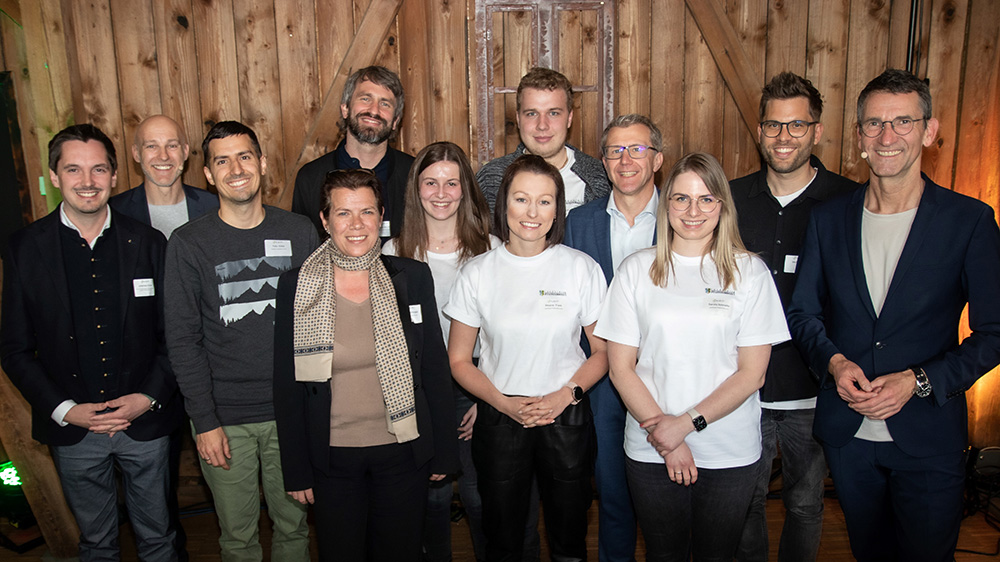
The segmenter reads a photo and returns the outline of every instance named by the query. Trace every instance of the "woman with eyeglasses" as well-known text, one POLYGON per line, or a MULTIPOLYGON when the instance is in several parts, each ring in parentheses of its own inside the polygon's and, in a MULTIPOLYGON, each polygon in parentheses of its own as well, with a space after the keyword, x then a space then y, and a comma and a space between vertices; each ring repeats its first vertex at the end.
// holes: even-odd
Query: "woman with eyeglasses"
MULTIPOLYGON (((415 259, 427 263, 431 270, 444 340, 448 340, 450 323, 441 312, 455 283, 460 266, 470 259, 499 245, 499 240, 490 234, 489 211, 484 197, 479 189, 467 157, 460 147, 450 142, 435 142, 418 153, 410 170, 406 186, 404 220, 399 237, 388 241, 382 249, 384 254, 415 259)), ((458 439, 460 471, 458 475, 459 491, 469 526, 476 560, 485 560, 485 538, 482 525, 482 506, 477 487, 477 477, 471 456, 471 441, 478 408, 470 396, 455 382, 453 388, 456 407, 455 431, 451 434, 458 439)), ((423 538, 424 561, 429 562, 448 562, 452 560, 451 531, 452 479, 445 477, 431 481, 425 515, 423 538)), ((478 358, 478 348, 473 356, 478 358)))
POLYGON ((275 409, 285 487, 289 494, 303 504, 313 504, 320 560, 415 562, 420 559, 424 508, 430 479, 454 472, 457 461, 450 371, 439 325, 432 276, 426 264, 413 260, 381 255, 379 232, 382 219, 381 188, 377 177, 368 170, 338 170, 326 174, 320 220, 330 237, 298 268, 280 276, 276 299, 274 384, 275 409))
POLYGON ((685 560, 733 560, 753 490, 753 466, 761 454, 760 409, 756 391, 762 386, 772 345, 789 339, 781 304, 769 271, 760 259, 747 252, 741 240, 728 183, 720 164, 710 155, 695 152, 682 158, 670 170, 658 209, 656 247, 637 252, 624 260, 614 277, 594 334, 607 339, 611 378, 629 412, 626 428, 626 474, 650 561, 685 560))
POLYGON ((504 245, 468 261, 462 268, 443 313, 452 319, 448 350, 454 378, 479 400, 472 453, 478 476, 489 561, 521 560, 532 483, 537 477, 552 560, 582 560, 586 558, 587 511, 592 501, 593 422, 585 392, 607 371, 606 343, 592 334, 607 284, 595 260, 560 243, 565 229, 565 199, 563 182, 558 170, 534 154, 515 159, 503 175, 493 221, 504 245), (593 351, 588 359, 580 347, 581 328, 593 351), (478 367, 472 358, 478 334, 481 340, 481 355, 478 367))

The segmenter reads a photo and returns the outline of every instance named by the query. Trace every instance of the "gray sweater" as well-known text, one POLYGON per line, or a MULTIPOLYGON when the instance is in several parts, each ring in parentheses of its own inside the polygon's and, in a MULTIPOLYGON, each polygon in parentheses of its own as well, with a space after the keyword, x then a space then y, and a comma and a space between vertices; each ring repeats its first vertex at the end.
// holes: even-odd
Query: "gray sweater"
POLYGON ((168 242, 165 273, 165 322, 169 355, 187 410, 198 434, 221 426, 274 420, 272 393, 273 365, 273 326, 277 283, 280 273, 299 266, 319 244, 316 230, 307 218, 265 205, 265 220, 253 229, 238 229, 223 222, 216 213, 209 213, 177 229, 168 242))
MULTIPOLYGON (((611 187, 604 167, 601 161, 592 157, 570 145, 566 145, 575 152, 575 162, 570 169, 585 182, 584 202, 587 203, 610 193, 611 187)), ((481 167, 476 176, 477 182, 485 197, 491 213, 491 220, 502 179, 507 167, 518 157, 524 154, 526 149, 523 143, 519 143, 514 152, 494 159, 481 167)))

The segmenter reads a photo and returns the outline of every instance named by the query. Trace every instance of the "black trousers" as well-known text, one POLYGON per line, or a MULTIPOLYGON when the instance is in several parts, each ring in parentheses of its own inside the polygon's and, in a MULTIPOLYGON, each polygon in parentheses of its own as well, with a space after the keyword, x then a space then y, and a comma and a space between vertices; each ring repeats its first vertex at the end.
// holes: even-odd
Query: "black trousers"
POLYGON ((421 537, 429 478, 428 465, 416 466, 410 445, 405 443, 366 447, 330 447, 330 475, 314 471, 314 511, 319 557, 321 561, 374 562, 418 562, 421 554, 421 537))
POLYGON ((479 489, 483 506, 483 525, 487 540, 487 562, 519 561, 521 557, 533 478, 537 478, 543 508, 548 541, 552 560, 562 562, 586 560, 587 511, 593 499, 591 480, 595 438, 590 406, 586 398, 579 405, 568 407, 551 425, 528 429, 484 402, 480 401, 472 442, 473 459, 479 478, 479 489))

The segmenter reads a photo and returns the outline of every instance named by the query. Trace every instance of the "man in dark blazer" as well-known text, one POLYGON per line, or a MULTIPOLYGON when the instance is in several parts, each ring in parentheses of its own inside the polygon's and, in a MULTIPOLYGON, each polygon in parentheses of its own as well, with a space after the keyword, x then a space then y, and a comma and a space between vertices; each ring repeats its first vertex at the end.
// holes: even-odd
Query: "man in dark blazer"
MULTIPOLYGON (((624 258, 637 250, 649 247, 655 242, 656 214, 659 198, 654 176, 663 163, 661 132, 651 120, 642 115, 628 114, 616 118, 606 127, 601 140, 603 163, 612 186, 611 193, 571 211, 568 216, 564 244, 585 252, 598 262, 609 284, 618 266, 624 258)), ((626 407, 606 375, 589 392, 598 445, 595 467, 595 478, 599 502, 599 558, 600 562, 633 561, 636 544, 636 523, 625 474, 624 434, 626 419, 626 407)), ((582 344, 587 348, 586 337, 582 344)))
POLYGON ((167 521, 167 436, 180 423, 180 406, 165 347, 162 298, 163 261, 166 242, 160 232, 109 209, 108 199, 116 180, 116 161, 113 143, 98 129, 90 124, 70 126, 57 134, 49 144, 50 179, 64 197, 58 209, 13 235, 4 262, 0 356, 1 366, 32 407, 32 436, 50 446, 65 496, 80 528, 80 560, 119 558, 115 466, 122 472, 126 499, 140 557, 145 560, 175 561, 174 532, 167 521))
POLYGON ((132 218, 157 229, 169 239, 174 229, 208 212, 217 210, 219 206, 218 197, 208 191, 184 184, 182 176, 189 153, 189 146, 186 136, 174 120, 164 115, 154 115, 144 120, 137 129, 131 151, 134 160, 140 164, 144 177, 144 182, 136 187, 112 197, 110 203, 112 208, 132 218))
POLYGON ((933 143, 939 124, 932 116, 929 86, 908 72, 889 69, 869 83, 858 97, 858 144, 872 172, 867 186, 815 208, 806 234, 788 321, 796 342, 807 355, 811 368, 821 378, 814 429, 823 446, 845 516, 853 555, 859 560, 952 561, 960 527, 967 429, 965 391, 1000 361, 1000 234, 990 206, 934 184, 920 169, 922 148, 933 143), (959 321, 967 303, 972 335, 958 343, 959 321))
POLYGON ((388 146, 398 129, 403 111, 405 98, 402 83, 396 73, 382 66, 370 66, 356 71, 347 79, 341 98, 342 120, 337 124, 346 135, 334 150, 302 166, 296 177, 291 211, 308 217, 315 225, 318 233, 325 236, 320 218, 322 188, 327 172, 339 169, 370 169, 381 182, 384 214, 380 235, 383 241, 399 235, 404 217, 406 182, 414 157, 388 146))

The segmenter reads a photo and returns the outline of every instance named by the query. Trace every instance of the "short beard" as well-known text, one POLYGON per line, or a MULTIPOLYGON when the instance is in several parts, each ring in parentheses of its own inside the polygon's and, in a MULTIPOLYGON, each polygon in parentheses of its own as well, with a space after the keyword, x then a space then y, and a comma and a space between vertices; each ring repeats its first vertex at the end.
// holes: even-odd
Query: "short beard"
POLYGON ((386 121, 379 116, 368 113, 354 115, 349 117, 347 121, 348 130, 357 140, 365 144, 378 145, 387 141, 392 133, 392 129, 386 121), (384 126, 374 129, 362 127, 359 121, 361 115, 379 120, 384 126))
MULTIPOLYGON (((799 169, 810 161, 812 144, 810 145, 809 150, 805 150, 805 146, 800 145, 798 148, 799 151, 795 160, 788 162, 777 162, 772 156, 770 151, 762 147, 760 151, 763 158, 768 167, 778 173, 784 174, 792 172, 799 169)), ((770 148, 773 150, 773 146, 770 148)))

